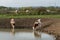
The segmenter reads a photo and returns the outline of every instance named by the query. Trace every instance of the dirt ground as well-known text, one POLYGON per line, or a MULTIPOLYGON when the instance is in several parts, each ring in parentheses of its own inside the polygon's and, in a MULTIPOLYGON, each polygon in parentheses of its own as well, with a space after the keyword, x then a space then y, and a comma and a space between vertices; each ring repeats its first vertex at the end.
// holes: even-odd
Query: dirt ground
POLYGON ((53 20, 53 24, 52 24, 49 26, 43 29, 43 32, 48 32, 46 33, 52 34, 56 36, 56 40, 60 40, 60 19, 51 19, 52 22, 53 20))
MULTIPOLYGON (((32 28, 32 27, 34 23, 38 18, 15 18, 15 28, 32 28)), ((0 28, 11 28, 10 21, 12 19, 4 18, 5 19, 0 18, 0 28)), ((41 22, 45 22, 48 23, 46 22, 50 20, 51 19, 41 18, 41 22)))

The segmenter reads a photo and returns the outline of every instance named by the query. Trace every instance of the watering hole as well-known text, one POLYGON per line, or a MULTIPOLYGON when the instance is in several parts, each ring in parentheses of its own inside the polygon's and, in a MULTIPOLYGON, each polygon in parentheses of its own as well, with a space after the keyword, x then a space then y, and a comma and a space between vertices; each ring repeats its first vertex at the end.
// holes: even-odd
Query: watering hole
POLYGON ((0 40, 55 40, 55 37, 52 35, 46 33, 40 32, 35 31, 26 29, 0 29, 0 40))

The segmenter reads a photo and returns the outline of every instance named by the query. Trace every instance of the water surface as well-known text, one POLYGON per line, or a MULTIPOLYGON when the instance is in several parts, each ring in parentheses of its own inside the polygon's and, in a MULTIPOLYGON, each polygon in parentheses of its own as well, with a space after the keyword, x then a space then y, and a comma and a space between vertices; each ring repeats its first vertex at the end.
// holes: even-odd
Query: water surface
POLYGON ((55 37, 52 35, 51 35, 44 33, 35 31, 24 29, 0 29, 0 40, 55 40, 55 37))

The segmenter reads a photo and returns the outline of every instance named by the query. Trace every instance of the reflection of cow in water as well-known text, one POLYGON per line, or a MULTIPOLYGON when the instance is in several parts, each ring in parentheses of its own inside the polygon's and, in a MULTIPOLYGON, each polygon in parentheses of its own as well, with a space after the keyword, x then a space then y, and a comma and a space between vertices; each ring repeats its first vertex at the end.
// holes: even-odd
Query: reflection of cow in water
POLYGON ((12 18, 10 21, 10 23, 13 29, 14 29, 15 25, 15 20, 12 18))
POLYGON ((33 30, 37 30, 37 29, 41 28, 41 19, 39 19, 36 21, 35 22, 33 26, 33 30))
POLYGON ((11 29, 11 34, 14 35, 15 35, 15 30, 13 29, 11 29))
POLYGON ((37 37, 41 37, 41 33, 38 31, 32 31, 34 32, 34 36, 37 37))

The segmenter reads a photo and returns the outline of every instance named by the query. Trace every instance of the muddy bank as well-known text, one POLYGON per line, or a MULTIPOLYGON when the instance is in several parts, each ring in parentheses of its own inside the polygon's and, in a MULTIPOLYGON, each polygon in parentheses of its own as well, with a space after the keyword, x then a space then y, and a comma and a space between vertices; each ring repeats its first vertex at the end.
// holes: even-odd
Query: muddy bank
POLYGON ((42 31, 50 34, 55 35, 56 39, 56 40, 60 40, 60 19, 52 19, 53 23, 54 24, 52 24, 47 27, 42 29, 42 31))
MULTIPOLYGON (((34 23, 38 18, 15 18, 15 28, 32 28, 32 27, 34 23)), ((11 28, 10 21, 10 19, 6 18, 2 19, 1 17, 0 19, 0 28, 11 28)), ((41 17, 41 22, 46 24, 48 21, 52 21, 50 19, 42 18, 41 17)), ((44 25, 44 24, 43 23, 43 25, 44 25)))

